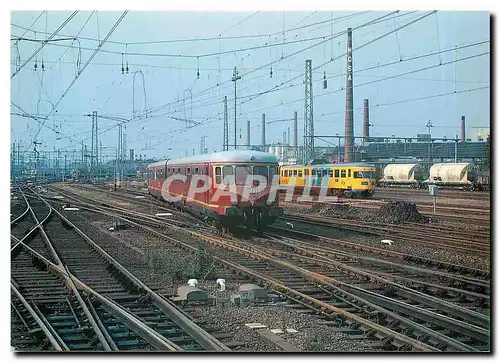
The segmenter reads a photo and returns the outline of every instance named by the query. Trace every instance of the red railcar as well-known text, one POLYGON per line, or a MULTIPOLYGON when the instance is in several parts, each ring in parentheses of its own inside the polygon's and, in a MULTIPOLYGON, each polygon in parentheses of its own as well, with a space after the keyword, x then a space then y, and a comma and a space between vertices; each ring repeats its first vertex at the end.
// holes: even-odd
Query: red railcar
POLYGON ((148 190, 151 195, 188 210, 214 222, 219 227, 229 227, 242 224, 252 228, 261 229, 272 223, 283 214, 283 209, 278 206, 278 192, 271 192, 272 182, 278 183, 279 176, 277 157, 266 152, 236 150, 161 161, 148 165, 148 190), (261 184, 253 180, 256 177, 265 178, 266 182, 261 184))

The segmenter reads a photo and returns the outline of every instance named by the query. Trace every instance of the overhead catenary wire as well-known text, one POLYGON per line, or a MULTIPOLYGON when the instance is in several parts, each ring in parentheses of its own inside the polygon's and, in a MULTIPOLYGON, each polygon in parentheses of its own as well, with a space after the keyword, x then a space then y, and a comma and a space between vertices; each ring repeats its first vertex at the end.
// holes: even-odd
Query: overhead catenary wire
MULTIPOLYGON (((202 118, 206 118, 208 122, 210 116, 206 116, 208 117, 200 117, 200 120, 202 118)), ((204 103, 208 103, 207 100, 207 98, 204 102, 204 103)), ((98 63, 93 63, 90 65, 95 65, 98 63)), ((441 81, 446 81, 444 79, 440 79, 442 80, 438 80, 441 81)), ((203 68, 199 68, 203 71, 205 69, 203 68)), ((296 71, 300 72, 302 71, 298 70, 296 71)), ((196 100, 198 101, 198 97, 196 100)), ((132 63, 129 64, 132 65, 132 63)), ((401 79, 403 78, 401 77, 400 77, 401 79)), ((396 35, 397 37, 397 32, 396 35)), ((198 67, 194 68, 195 69, 198 67)), ((295 70, 290 70, 293 71, 295 70)), ((220 86, 219 89, 220 91, 220 86)), ((161 65, 160 67, 162 67, 161 65)), ((288 89, 287 87, 286 89, 288 89)), ((288 37, 287 36, 287 38, 288 38, 288 37)), ((399 45, 399 44, 398 43, 398 45, 399 45)), ((206 63, 205 62, 205 64, 206 64, 206 63)), ((154 66, 153 65, 153 67, 154 67, 154 66)), ((165 68, 166 68, 166 67, 165 66, 165 68)), ((219 69, 220 69, 220 68, 219 67, 219 69)), ((256 69, 257 69, 257 68, 256 67, 256 69)), ((88 73, 88 72, 87 71, 87 73, 88 73)), ((338 76, 338 75, 337 74, 337 76, 338 76)), ((382 76, 382 78, 383 78, 383 77, 382 76)), ((283 88, 284 88, 284 87, 283 86, 283 88)), ((250 94, 250 96, 251 96, 251 95, 250 94)), ((149 112, 148 111, 148 113, 149 113, 149 112)))
MULTIPOLYGON (((425 18, 433 14, 435 11, 431 12, 423 15, 418 18, 407 23, 399 27, 373 39, 357 47, 352 49, 353 52, 361 49, 383 38, 388 36, 396 31, 406 27, 424 19, 425 18)), ((269 93, 278 89, 294 80, 298 79, 302 77, 302 74, 292 78, 282 83, 271 88, 266 91, 261 92, 260 94, 253 98, 241 103, 245 103, 255 99, 265 94, 269 93)), ((322 67, 331 61, 329 60, 313 68, 315 70, 322 67)), ((334 60, 342 57, 346 55, 346 51, 340 55, 334 59, 334 60)), ((386 17, 392 15, 394 12, 383 16, 386 17)), ((359 27, 352 29, 353 31, 359 27)), ((328 94, 327 92, 323 94, 328 94)))
MULTIPOLYGON (((396 78, 405 75, 413 74, 419 72, 428 70, 442 66, 451 64, 455 63, 455 60, 444 63, 432 65, 430 66, 414 70, 390 76, 359 84, 353 85, 353 88, 356 88, 367 85, 396 78)), ((264 109, 274 108, 283 105, 281 103, 257 109, 241 114, 241 116, 252 113, 261 111, 264 109)), ((465 61, 471 59, 489 54, 489 52, 485 52, 483 53, 477 54, 456 60, 456 62, 465 61)), ((324 96, 343 91, 342 89, 338 89, 329 92, 325 92, 315 96, 314 98, 324 97, 324 96)), ((284 103, 286 104, 290 104, 304 100, 300 98, 284 103)))
MULTIPOLYGON (((33 33, 33 30, 31 29, 36 23, 39 19, 46 11, 47 10, 43 10, 36 18, 28 28, 24 28, 25 30, 20 37, 24 37, 28 31, 32 31, 33 33)), ((17 39, 14 44, 10 47, 17 46, 19 41, 17 39)))
MULTIPOLYGON (((285 59, 296 55, 320 45, 330 40, 330 37, 323 37, 324 40, 289 54, 284 57, 285 59)), ((259 67, 242 74, 242 78, 247 76, 257 71, 262 69, 266 69, 270 66, 282 60, 281 59, 270 61, 270 62, 259 67)), ((361 28, 365 26, 368 26, 372 23, 381 19, 386 18, 394 13, 396 13, 399 11, 395 11, 377 18, 373 20, 369 21, 358 26, 355 29, 361 28)), ((218 86, 226 85, 227 84, 231 84, 230 80, 218 84, 217 86, 212 86, 201 91, 193 94, 193 96, 197 96, 205 93, 213 89, 218 86)), ((151 108, 150 111, 153 112, 178 103, 182 100, 178 100, 167 103, 161 106, 151 108)), ((333 38, 339 37, 346 34, 347 31, 342 31, 334 35, 333 38)), ((291 79, 292 80, 300 78, 302 76, 298 76, 291 79)))
POLYGON ((55 31, 51 34, 29 58, 11 75, 11 79, 15 76, 33 59, 44 47, 53 37, 57 35, 59 31, 63 29, 73 18, 78 12, 79 11, 74 11, 55 31))
MULTIPOLYGON (((110 44, 125 45, 126 43, 130 45, 140 45, 168 43, 197 42, 221 40, 227 40, 268 37, 269 36, 281 34, 283 32, 279 31, 273 33, 265 34, 247 35, 229 36, 223 37, 221 36, 207 37, 180 39, 159 40, 138 42, 130 41, 127 42, 123 41, 109 41, 110 44)), ((284 32, 290 32, 307 28, 313 26, 323 24, 329 22, 328 20, 324 21, 321 21, 309 24, 299 27, 286 30, 284 32)), ((348 19, 356 15, 360 15, 371 12, 369 10, 352 14, 349 14, 342 17, 336 18, 336 20, 348 19)), ((11 23, 11 26, 28 31, 34 32, 35 31, 17 24, 11 23)), ((80 37, 81 40, 85 40, 97 42, 99 43, 99 39, 88 37, 80 37)), ((219 34, 222 34, 231 29, 226 29, 219 34)), ((69 37, 71 35, 63 35, 69 37)), ((44 33, 39 31, 38 31, 40 33, 44 33)))
MULTIPOLYGON (((427 67, 422 69, 419 69, 389 77, 379 77, 380 79, 366 83, 355 85, 357 87, 368 84, 378 82, 389 79, 400 78, 401 76, 417 72, 434 68, 440 65, 432 65, 431 67, 427 67)), ((413 57, 409 57, 403 60, 403 62, 406 62, 425 57, 431 56, 436 54, 436 52, 432 52, 424 55, 418 55, 413 57)), ((210 101, 210 99, 206 99, 210 102, 196 106, 192 109, 197 109, 219 104, 219 100, 210 101)), ((149 118, 161 117, 170 114, 175 113, 175 111, 169 111, 156 115, 148 113, 149 118)), ((247 103, 243 99, 262 95, 264 92, 259 92, 254 94, 240 96, 239 98, 243 100, 242 103, 247 103)), ((471 44, 467 44, 462 47, 469 47, 475 45, 480 45, 485 43, 485 41, 482 41, 471 44)), ((383 67, 389 65, 398 64, 401 62, 391 62, 384 64, 378 65, 383 67)), ((266 91, 265 90, 266 94, 273 92, 279 91, 282 89, 277 88, 270 90, 266 91)), ((369 67, 355 71, 355 73, 365 71, 369 69, 373 69, 373 67, 369 67)), ((323 94, 320 96, 335 93, 341 90, 336 90, 331 92, 323 94)), ((285 103, 286 104, 301 101, 301 99, 298 99, 291 102, 285 103)), ((447 52, 454 49, 444 49, 446 50, 441 50, 441 52, 447 52)), ((329 77, 329 79, 341 76, 337 75, 332 77, 329 77)), ((245 115, 249 113, 249 112, 245 113, 240 113, 240 115, 245 115)), ((459 59, 456 61, 461 61, 465 59, 459 59)), ((283 105, 281 103, 275 106, 283 105)), ((295 86, 301 85, 300 83, 295 86)), ((450 63, 446 63, 445 65, 450 63)))
MULTIPOLYGON (((88 65, 99 51, 102 46, 112 34, 121 22, 128 12, 129 11, 124 11, 120 17, 113 26, 108 33, 95 50, 93 54, 89 58, 82 68, 67 88, 65 92, 61 96, 54 106, 53 106, 46 119, 42 121, 42 125, 50 115, 57 107, 61 101, 64 97, 69 91, 75 83, 76 81, 86 68, 88 65)), ((40 133, 41 127, 40 127, 35 135, 34 140, 37 138, 39 133, 40 133)))

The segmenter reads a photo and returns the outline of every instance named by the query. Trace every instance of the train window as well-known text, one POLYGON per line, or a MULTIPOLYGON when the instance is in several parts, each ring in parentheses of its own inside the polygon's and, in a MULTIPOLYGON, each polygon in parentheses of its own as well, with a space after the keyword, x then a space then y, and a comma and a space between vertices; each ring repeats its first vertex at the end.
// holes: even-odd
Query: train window
POLYGON ((298 174, 297 170, 293 170, 293 176, 297 176, 298 174))
MULTIPOLYGON (((267 182, 269 175, 269 170, 267 166, 254 166, 253 169, 253 175, 257 175, 264 176, 266 179, 267 182)), ((274 169, 273 166, 272 168, 274 169)))
POLYGON ((339 170, 337 169, 335 169, 334 172, 335 177, 338 178, 339 176, 339 170))
POLYGON ((311 175, 314 176, 316 175, 316 169, 312 169, 311 175))
POLYGON ((303 173, 302 170, 299 170, 298 173, 298 177, 302 177, 303 173))
POLYGON ((191 171, 191 168, 187 168, 186 171, 187 169, 186 174, 186 175, 190 175, 191 171))
POLYGON ((305 169, 304 172, 305 176, 309 176, 309 169, 305 169))
POLYGON ((230 180, 235 180, 233 179, 234 175, 233 166, 230 166, 228 165, 223 167, 223 177, 224 181, 228 176, 229 179, 224 183, 228 183, 232 181, 230 180))
POLYGON ((222 176, 221 167, 219 166, 215 168, 215 180, 216 184, 221 184, 222 182, 222 176))
POLYGON ((351 169, 348 169, 348 176, 350 179, 351 175, 351 169))
POLYGON ((358 171, 354 171, 353 173, 353 177, 356 178, 362 178, 360 177, 359 176, 359 172, 358 171))
POLYGON ((317 169, 317 177, 322 177, 322 170, 321 169, 317 169))
POLYGON ((328 171, 329 177, 333 177, 333 169, 331 169, 328 171))
POLYGON ((269 176, 268 181, 269 181, 273 182, 272 181, 275 175, 278 174, 278 170, 277 167, 273 166, 269 166, 269 176))
POLYGON ((339 177, 344 178, 346 177, 346 171, 347 170, 343 169, 341 171, 341 176, 339 177))
POLYGON ((193 173, 198 174, 199 172, 199 168, 195 168, 195 172, 193 173))
POLYGON ((288 177, 288 170, 284 170, 284 177, 288 177))
POLYGON ((235 183, 238 185, 245 185, 248 176, 252 174, 252 167, 250 166, 236 166, 235 169, 235 183))

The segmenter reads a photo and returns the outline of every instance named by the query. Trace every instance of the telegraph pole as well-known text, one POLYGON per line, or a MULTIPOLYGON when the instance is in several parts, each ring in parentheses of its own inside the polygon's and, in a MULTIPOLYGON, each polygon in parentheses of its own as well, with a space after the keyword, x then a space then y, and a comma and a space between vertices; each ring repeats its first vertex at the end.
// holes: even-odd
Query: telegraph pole
POLYGON ((237 123, 236 114, 237 116, 236 103, 237 98, 236 91, 236 81, 240 79, 241 79, 241 77, 238 73, 236 66, 235 65, 233 73, 233 77, 231 79, 234 83, 234 133, 234 148, 237 149, 237 123))

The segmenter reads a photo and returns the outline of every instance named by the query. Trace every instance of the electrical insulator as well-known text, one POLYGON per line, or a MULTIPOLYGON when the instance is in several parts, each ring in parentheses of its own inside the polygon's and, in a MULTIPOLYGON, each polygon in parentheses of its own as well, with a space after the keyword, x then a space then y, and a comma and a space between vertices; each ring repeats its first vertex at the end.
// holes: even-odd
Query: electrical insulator
POLYGON ((42 59, 42 62, 41 67, 42 71, 45 71, 44 63, 42 59))
POLYGON ((126 68, 126 72, 128 75, 129 71, 129 68, 128 63, 127 61, 126 68))
POLYGON ((272 67, 270 69, 270 78, 272 78, 273 74, 272 67))
POLYGON ((37 60, 35 60, 34 68, 36 72, 37 69, 37 60))
POLYGON ((124 69, 123 64, 121 70, 122 74, 124 74, 124 69))
POLYGON ((199 69, 198 68, 197 75, 197 79, 199 79, 200 75, 199 69))
POLYGON ((324 72, 323 88, 326 89, 327 89, 327 85, 326 72, 324 72))

